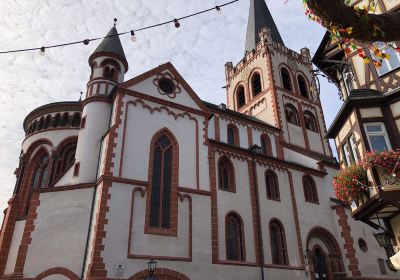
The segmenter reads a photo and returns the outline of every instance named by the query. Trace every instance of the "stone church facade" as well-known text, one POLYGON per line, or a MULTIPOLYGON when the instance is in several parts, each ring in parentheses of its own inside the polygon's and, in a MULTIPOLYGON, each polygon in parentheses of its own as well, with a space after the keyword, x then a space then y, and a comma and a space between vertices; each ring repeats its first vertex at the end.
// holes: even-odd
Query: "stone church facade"
MULTIPOLYGON (((23 140, 15 190, 6 210, 0 237, 0 279, 124 279, 137 280, 148 278, 147 262, 153 258, 157 263, 157 279, 367 279, 388 279, 394 276, 381 269, 379 260, 386 256, 374 239, 371 228, 352 220, 347 206, 333 198, 332 180, 338 169, 328 142, 325 138, 326 130, 321 104, 313 89, 312 65, 309 50, 305 48, 298 53, 286 48, 264 0, 251 0, 245 56, 237 65, 226 63, 227 104, 215 105, 201 100, 170 62, 130 79, 125 79, 128 63, 118 36, 107 37, 89 58, 91 72, 84 101, 47 104, 32 111, 23 122, 26 136, 23 140)), ((115 27, 107 35, 117 34, 115 27)))

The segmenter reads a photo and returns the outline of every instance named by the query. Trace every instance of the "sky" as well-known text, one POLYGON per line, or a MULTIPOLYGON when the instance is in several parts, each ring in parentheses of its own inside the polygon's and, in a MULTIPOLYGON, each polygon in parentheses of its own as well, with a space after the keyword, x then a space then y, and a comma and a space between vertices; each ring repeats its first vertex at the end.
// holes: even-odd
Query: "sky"
MULTIPOLYGON (((77 1, 65 0, 1 0, 0 5, 0 51, 43 46, 105 36, 113 24, 113 18, 118 18, 117 27, 119 32, 135 29, 180 17, 224 3, 229 0, 115 0, 111 1, 97 0, 81 0, 77 1)), ((182 21, 179 30, 172 24, 137 33, 137 43, 131 43, 129 35, 121 36, 121 40, 129 65, 129 70, 125 76, 125 81, 170 60, 201 99, 217 104, 225 102, 226 94, 222 88, 225 84, 224 64, 231 61, 235 64, 243 58, 248 14, 250 0, 242 0, 223 8, 223 14, 212 12, 182 21)), ((5 209, 14 188, 16 178, 14 172, 17 167, 24 134, 22 123, 27 114, 39 106, 53 102, 74 100, 78 100, 81 91, 85 92, 90 73, 88 58, 100 42, 95 41, 86 46, 82 44, 46 50, 45 56, 41 56, 38 51, 0 55, 0 210, 5 209)), ((297 52, 306 45, 314 55, 326 30, 306 18, 301 0, 290 0, 285 4, 286 0, 266 0, 268 6, 274 18, 286 46, 297 52)), ((321 98, 328 128, 341 105, 335 86, 320 78, 322 84, 321 98)))

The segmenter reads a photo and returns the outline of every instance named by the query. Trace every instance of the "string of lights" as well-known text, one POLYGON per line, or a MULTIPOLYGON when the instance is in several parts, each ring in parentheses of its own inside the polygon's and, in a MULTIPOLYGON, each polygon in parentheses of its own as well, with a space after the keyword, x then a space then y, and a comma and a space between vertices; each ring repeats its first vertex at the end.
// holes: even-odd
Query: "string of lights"
MULTIPOLYGON (((41 55, 45 55, 45 50, 48 49, 69 46, 73 45, 80 44, 88 45, 90 42, 100 40, 111 37, 124 35, 129 34, 131 35, 131 39, 133 42, 137 42, 136 33, 138 32, 157 27, 173 23, 177 29, 180 27, 180 21, 205 13, 215 10, 220 14, 222 13, 222 7, 230 5, 241 0, 234 0, 211 8, 171 20, 148 26, 142 27, 128 31, 118 33, 118 34, 88 39, 84 39, 84 40, 65 43, 55 44, 47 46, 36 47, 21 49, 12 50, 4 51, 0 51, 0 54, 18 53, 22 52, 35 51, 39 50, 41 55)), ((116 25, 117 20, 115 17, 114 21, 116 25)))

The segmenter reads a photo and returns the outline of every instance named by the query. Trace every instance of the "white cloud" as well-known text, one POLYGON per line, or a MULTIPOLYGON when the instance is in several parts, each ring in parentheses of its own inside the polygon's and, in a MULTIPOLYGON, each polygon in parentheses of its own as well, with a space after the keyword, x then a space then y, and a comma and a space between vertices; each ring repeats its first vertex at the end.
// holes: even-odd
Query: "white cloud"
MULTIPOLYGON (((160 27, 137 33, 138 41, 132 45, 129 34, 121 38, 130 68, 126 80, 170 60, 202 99, 218 104, 225 101, 225 90, 224 64, 228 61, 238 62, 243 56, 249 4, 249 0, 243 0, 223 8, 222 16, 214 12, 181 21, 181 28, 177 29, 172 25, 160 27)), ((150 1, 128 0, 103 1, 97 0, 71 1, 67 0, 21 0, 17 1, 0 1, 0 51, 66 42, 105 35, 112 26, 114 17, 118 18, 118 30, 124 31, 168 20, 223 3, 215 0, 154 0, 150 1)), ((87 47, 82 44, 63 48, 47 49, 44 58, 36 52, 0 55, 0 148, 0 208, 5 208, 14 188, 15 180, 13 173, 18 164, 21 143, 24 137, 22 123, 26 115, 36 107, 52 102, 79 99, 79 91, 84 91, 90 72, 87 60, 99 42, 91 42, 87 47)), ((324 30, 316 24, 308 21, 305 16, 301 1, 293 0, 284 5, 284 0, 267 1, 286 45, 296 51, 307 45, 314 53, 324 35, 324 30)), ((328 126, 330 124, 340 104, 334 87, 324 82, 322 90, 322 98, 328 126)))

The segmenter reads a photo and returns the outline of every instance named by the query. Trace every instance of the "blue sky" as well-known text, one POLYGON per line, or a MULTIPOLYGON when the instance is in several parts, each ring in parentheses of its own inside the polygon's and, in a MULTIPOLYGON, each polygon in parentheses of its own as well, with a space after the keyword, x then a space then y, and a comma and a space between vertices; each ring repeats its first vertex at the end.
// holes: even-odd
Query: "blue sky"
MULTIPOLYGON (((223 14, 213 12, 182 21, 179 30, 172 25, 164 26, 137 33, 137 42, 133 45, 128 34, 121 39, 130 68, 124 79, 130 79, 141 73, 168 61, 172 63, 202 99, 217 104, 225 102, 225 83, 224 64, 229 61, 236 63, 243 57, 249 4, 250 0, 241 0, 234 4, 223 8, 223 14)), ((137 0, 115 0, 111 1, 93 0, 72 1, 68 0, 16 0, 14 1, 0 1, 0 51, 46 45, 104 36, 112 26, 114 17, 118 18, 118 31, 126 31, 179 17, 226 2, 219 0, 153 0, 149 1, 137 0)), ((40 56, 37 51, 26 53, 0 55, 0 146, 0 210, 5 208, 14 188, 15 180, 14 171, 17 166, 22 141, 24 137, 22 123, 26 115, 35 108, 48 103, 67 100, 79 100, 79 92, 84 91, 91 72, 87 60, 99 42, 92 42, 87 46, 81 44, 68 47, 46 50, 46 56, 40 56)), ((301 0, 291 0, 284 5, 285 0, 268 0, 268 5, 287 47, 299 52, 300 48, 307 46, 314 54, 326 30, 306 18, 301 0)), ((321 97, 328 127, 341 106, 336 87, 321 79, 322 84, 321 97)))

